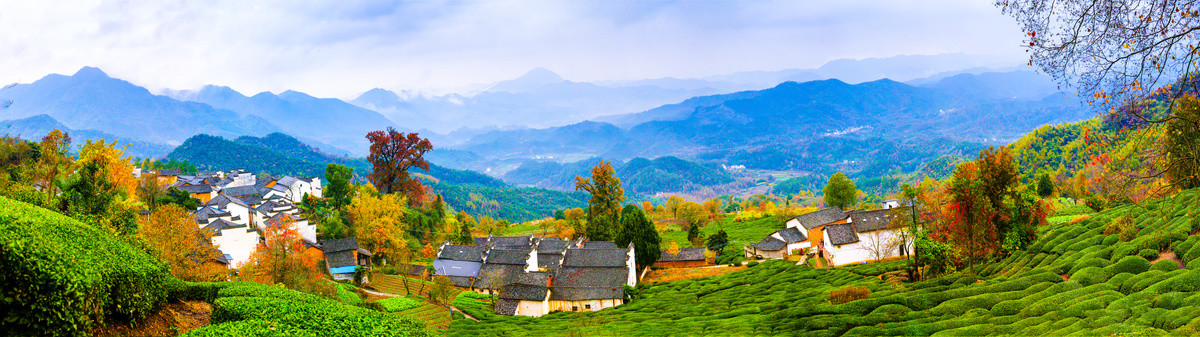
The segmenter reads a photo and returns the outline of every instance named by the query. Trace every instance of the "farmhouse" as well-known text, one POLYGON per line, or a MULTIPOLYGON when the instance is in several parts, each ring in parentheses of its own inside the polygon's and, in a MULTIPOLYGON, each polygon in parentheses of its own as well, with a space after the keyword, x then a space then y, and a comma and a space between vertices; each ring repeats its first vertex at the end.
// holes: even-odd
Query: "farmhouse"
POLYGON ((664 267, 668 268, 679 267, 699 267, 709 265, 705 254, 708 248, 702 247, 681 248, 677 254, 670 254, 667 249, 662 250, 661 257, 651 266, 658 267, 664 267))
POLYGON ((437 274, 447 276, 454 285, 481 293, 497 295, 496 313, 509 315, 540 316, 553 311, 592 311, 623 304, 625 285, 636 286, 636 268, 632 243, 626 248, 619 248, 611 242, 552 238, 536 238, 531 236, 493 237, 484 238, 475 238, 474 242, 483 246, 442 245, 433 264, 437 274))
POLYGON ((826 225, 844 223, 848 221, 847 215, 840 209, 836 207, 829 207, 817 211, 800 215, 787 221, 785 227, 795 227, 801 230, 808 239, 812 247, 822 247, 821 241, 823 237, 822 230, 826 225))
POLYGON ((802 227, 788 227, 782 230, 777 231, 769 235, 759 242, 743 247, 747 257, 773 259, 786 257, 794 251, 811 247, 812 244, 800 229, 802 227))
POLYGON ((353 279, 357 267, 370 267, 370 261, 371 253, 368 251, 359 247, 356 238, 345 238, 343 239, 327 240, 321 243, 322 245, 327 267, 334 280, 344 280, 353 279))
POLYGON ((891 219, 888 209, 868 211, 856 211, 849 214, 850 222, 826 226, 824 235, 825 241, 823 249, 828 254, 829 260, 833 265, 844 265, 891 258, 905 256, 912 251, 912 243, 901 235, 903 229, 890 227, 891 219))

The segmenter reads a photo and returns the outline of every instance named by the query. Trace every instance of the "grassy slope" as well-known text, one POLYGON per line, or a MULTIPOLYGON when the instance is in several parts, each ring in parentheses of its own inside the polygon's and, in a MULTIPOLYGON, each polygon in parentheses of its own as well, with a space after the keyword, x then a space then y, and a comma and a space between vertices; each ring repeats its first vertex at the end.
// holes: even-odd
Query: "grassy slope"
POLYGON ((1075 224, 1060 224, 1043 227, 1039 239, 1030 247, 1003 260, 978 266, 979 279, 963 272, 912 284, 890 284, 870 275, 879 274, 880 265, 867 265, 825 270, 817 270, 780 261, 767 262, 740 272, 714 277, 659 284, 644 289, 643 298, 625 306, 593 313, 555 313, 539 318, 497 316, 487 311, 487 304, 469 296, 460 296, 455 304, 483 321, 458 320, 451 323, 451 335, 632 335, 679 336, 703 334, 732 335, 1026 335, 1197 334, 1200 329, 1200 235, 1188 235, 1200 229, 1200 190, 1189 190, 1176 197, 1112 209, 1075 224), (827 303, 828 291, 848 285, 864 286, 872 291, 869 298, 838 305, 827 303), (1135 240, 1120 242, 1115 234, 1102 233, 1113 218, 1129 214, 1140 229, 1135 240), (1144 248, 1173 250, 1189 268, 1181 269, 1172 260, 1151 264, 1135 255, 1144 248))

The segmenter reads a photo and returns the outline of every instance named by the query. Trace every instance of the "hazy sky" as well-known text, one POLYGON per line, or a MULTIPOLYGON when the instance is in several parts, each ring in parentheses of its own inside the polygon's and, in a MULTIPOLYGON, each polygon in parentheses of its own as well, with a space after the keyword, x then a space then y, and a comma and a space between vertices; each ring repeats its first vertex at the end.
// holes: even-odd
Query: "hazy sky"
POLYGON ((959 53, 1007 56, 1017 65, 1025 61, 1020 32, 1013 20, 1000 14, 990 0, 682 1, 408 1, 404 2, 306 1, 70 1, 0 1, 0 83, 31 82, 49 73, 69 74, 86 65, 99 67, 112 75, 152 89, 193 89, 205 84, 227 85, 246 94, 293 89, 324 97, 352 97, 372 87, 399 89, 448 88, 514 78, 535 67, 546 67, 569 79, 582 81, 705 76, 739 71, 814 68, 832 59, 959 53))

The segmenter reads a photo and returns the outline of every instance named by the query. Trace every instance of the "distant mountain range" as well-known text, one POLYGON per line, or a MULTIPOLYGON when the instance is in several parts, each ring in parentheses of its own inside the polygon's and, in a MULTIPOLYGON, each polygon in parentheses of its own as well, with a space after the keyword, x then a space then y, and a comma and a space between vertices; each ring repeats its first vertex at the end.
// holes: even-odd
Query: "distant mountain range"
POLYGON ((43 114, 21 119, 0 121, 0 135, 13 136, 36 142, 53 130, 57 129, 66 133, 71 137, 72 142, 71 146, 72 152, 78 152, 88 140, 103 140, 107 142, 118 141, 118 145, 127 146, 124 150, 124 155, 142 158, 156 158, 167 152, 171 151, 172 147, 168 145, 139 141, 119 141, 126 138, 100 131, 87 129, 78 130, 68 127, 50 116, 43 114))

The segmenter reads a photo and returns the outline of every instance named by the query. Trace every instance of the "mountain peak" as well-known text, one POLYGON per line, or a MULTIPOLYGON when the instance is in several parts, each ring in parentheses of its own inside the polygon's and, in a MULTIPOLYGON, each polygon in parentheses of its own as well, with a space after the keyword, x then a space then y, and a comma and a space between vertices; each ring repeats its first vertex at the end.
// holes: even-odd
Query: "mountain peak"
POLYGON ((73 77, 78 77, 101 78, 110 78, 107 74, 98 68, 89 66, 84 66, 73 75, 73 77))
POLYGON ((565 80, 554 72, 542 67, 538 67, 531 70, 520 77, 515 79, 498 82, 489 89, 490 91, 515 93, 535 91, 547 85, 565 82, 565 80))
POLYGON ((564 79, 554 72, 548 69, 541 67, 536 67, 518 78, 517 80, 526 82, 537 83, 555 83, 564 81, 564 79))

